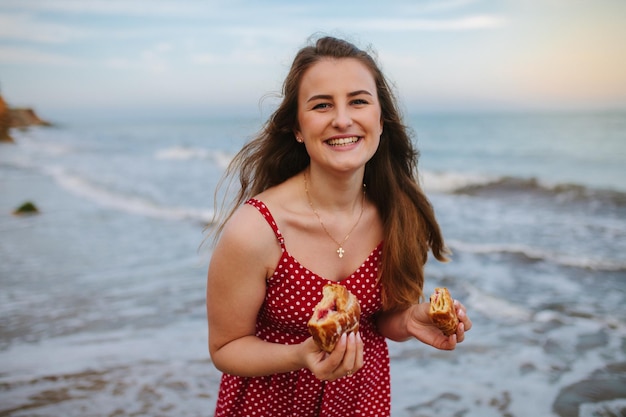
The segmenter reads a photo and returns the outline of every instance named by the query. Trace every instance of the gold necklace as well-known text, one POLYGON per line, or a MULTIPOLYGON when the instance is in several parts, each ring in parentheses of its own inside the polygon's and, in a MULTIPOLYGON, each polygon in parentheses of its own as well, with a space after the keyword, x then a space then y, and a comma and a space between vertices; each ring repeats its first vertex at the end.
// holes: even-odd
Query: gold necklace
POLYGON ((343 246, 350 236, 358 224, 363 214, 364 209, 365 189, 365 184, 363 184, 363 190, 361 210, 358 218, 356 222, 345 237, 341 243, 336 240, 328 231, 323 222, 318 212, 313 205, 309 192, 307 184, 306 172, 303 176, 304 182, 305 192, 307 196, 308 203, 312 210, 316 216, 321 226, 324 231, 332 241, 338 245, 338 249, 336 251, 338 254, 339 258, 343 258, 345 251, 343 248, 343 246))

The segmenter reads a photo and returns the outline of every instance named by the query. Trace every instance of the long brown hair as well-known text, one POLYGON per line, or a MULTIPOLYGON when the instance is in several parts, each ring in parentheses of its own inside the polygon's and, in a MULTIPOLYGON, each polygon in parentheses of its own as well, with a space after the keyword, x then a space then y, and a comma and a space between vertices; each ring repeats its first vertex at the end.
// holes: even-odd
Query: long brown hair
POLYGON ((226 178, 232 178, 238 172, 240 185, 239 191, 233 199, 230 211, 216 210, 216 214, 222 213, 214 236, 220 235, 226 222, 237 208, 249 198, 296 175, 309 165, 310 160, 305 148, 294 139, 294 132, 298 127, 298 105, 297 101, 301 79, 308 68, 323 58, 356 58, 369 69, 375 81, 383 118, 383 129, 378 150, 365 166, 364 180, 369 198, 378 208, 384 226, 384 240, 380 279, 383 290, 383 305, 385 310, 403 309, 423 299, 424 267, 430 249, 437 260, 446 261, 447 250, 431 204, 419 185, 417 166, 419 154, 410 137, 409 130, 403 123, 391 88, 371 55, 346 41, 331 37, 322 37, 313 45, 302 48, 297 54, 283 85, 282 100, 278 108, 270 117, 257 137, 245 145, 231 162, 218 189, 226 178))

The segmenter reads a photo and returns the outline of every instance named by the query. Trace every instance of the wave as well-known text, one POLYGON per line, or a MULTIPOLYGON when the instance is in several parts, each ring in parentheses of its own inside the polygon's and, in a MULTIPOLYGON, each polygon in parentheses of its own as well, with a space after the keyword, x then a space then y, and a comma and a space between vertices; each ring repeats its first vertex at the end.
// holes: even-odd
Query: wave
POLYGON ((626 262, 622 261, 603 259, 581 256, 576 256, 520 245, 508 244, 473 244, 453 240, 447 242, 452 251, 464 252, 478 254, 507 254, 519 257, 527 261, 544 261, 554 263, 566 267, 586 269, 595 271, 614 272, 626 271, 626 262))
POLYGON ((30 138, 20 138, 19 145, 29 152, 34 153, 41 153, 46 154, 53 157, 65 155, 75 153, 76 149, 70 145, 61 143, 51 142, 36 141, 30 138))
POLYGON ((81 177, 74 175, 59 167, 48 167, 44 169, 45 173, 49 175, 62 187, 76 195, 97 203, 102 206, 130 213, 149 217, 172 220, 192 220, 209 223, 213 220, 213 212, 210 210, 203 210, 186 207, 172 207, 164 206, 144 198, 122 194, 108 189, 100 185, 95 184, 81 177))
POLYGON ((163 149, 157 151, 154 156, 156 160, 178 160, 182 161, 194 159, 204 159, 212 161, 221 168, 225 169, 231 161, 232 156, 223 151, 181 146, 172 147, 163 149))
POLYGON ((426 191, 431 192, 450 193, 454 193, 467 187, 478 186, 484 186, 496 180, 494 177, 484 175, 449 172, 422 171, 421 176, 421 181, 426 191))
POLYGON ((626 192, 611 189, 595 188, 573 183, 562 183, 550 184, 535 178, 523 178, 508 176, 495 176, 442 172, 424 172, 422 180, 426 190, 430 191, 453 194, 480 195, 496 194, 500 195, 513 194, 533 194, 539 196, 555 198, 561 202, 594 202, 612 205, 618 207, 626 207, 626 192))
POLYGON ((503 298, 498 297, 488 293, 466 282, 460 284, 464 290, 467 291, 467 296, 464 301, 467 305, 471 305, 471 310, 480 312, 489 317, 496 311, 498 312, 498 318, 503 320, 515 322, 528 322, 532 316, 532 311, 524 306, 516 304, 503 298))

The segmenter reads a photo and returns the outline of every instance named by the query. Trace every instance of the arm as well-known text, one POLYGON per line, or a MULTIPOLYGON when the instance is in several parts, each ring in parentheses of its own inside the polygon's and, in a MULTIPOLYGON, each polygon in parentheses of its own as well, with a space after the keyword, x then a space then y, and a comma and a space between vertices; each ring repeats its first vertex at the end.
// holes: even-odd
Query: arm
POLYGON ((416 304, 404 310, 381 313, 377 320, 378 330, 386 337, 395 341, 403 341, 413 337, 421 341, 438 349, 447 350, 451 350, 455 349, 456 345, 464 340, 464 334, 466 330, 470 330, 472 324, 466 313, 465 307, 456 299, 454 302, 458 318, 460 322, 456 333, 450 336, 445 336, 432 322, 428 315, 429 303, 424 303, 416 304))
POLYGON ((266 278, 270 276, 280 256, 281 250, 272 231, 254 208, 244 204, 230 219, 213 253, 207 279, 207 314, 209 329, 209 350, 215 366, 225 373, 242 376, 259 376, 292 371, 304 368, 310 368, 318 378, 331 380, 345 375, 348 370, 355 371, 362 366, 362 343, 354 337, 342 339, 333 353, 329 355, 319 349, 310 337, 299 345, 286 345, 266 342, 255 336, 256 319, 266 294, 266 278))
POLYGON ((256 318, 265 296, 265 281, 270 272, 266 259, 275 258, 271 253, 278 250, 275 237, 254 208, 244 205, 235 213, 226 226, 220 239, 214 250, 209 267, 207 282, 207 313, 209 328, 209 350, 215 366, 223 372, 244 376, 256 376, 299 369, 302 365, 294 346, 271 345, 262 341, 255 336, 255 328, 256 318))

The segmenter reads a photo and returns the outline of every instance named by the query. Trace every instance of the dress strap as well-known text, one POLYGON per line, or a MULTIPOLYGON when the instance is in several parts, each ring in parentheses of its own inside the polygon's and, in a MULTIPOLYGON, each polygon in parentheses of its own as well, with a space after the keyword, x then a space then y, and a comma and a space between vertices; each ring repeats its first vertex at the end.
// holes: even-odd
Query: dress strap
POLYGON ((263 216, 274 232, 280 244, 281 248, 285 249, 284 248, 284 239, 271 213, 267 207, 262 201, 252 198, 245 202, 256 208, 263 216))

